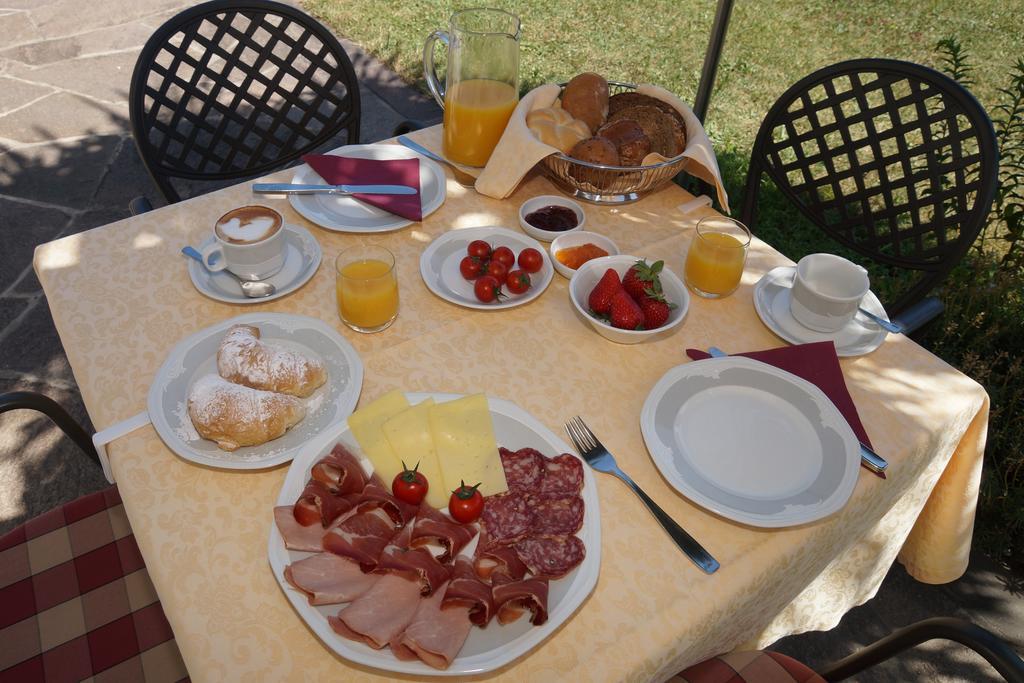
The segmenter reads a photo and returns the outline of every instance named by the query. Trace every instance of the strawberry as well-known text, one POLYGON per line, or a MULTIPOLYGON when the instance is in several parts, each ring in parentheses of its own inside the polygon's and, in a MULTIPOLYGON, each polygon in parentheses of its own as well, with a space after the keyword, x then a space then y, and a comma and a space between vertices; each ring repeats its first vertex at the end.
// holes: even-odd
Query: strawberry
POLYGON ((671 311, 676 305, 666 301, 664 297, 660 296, 647 296, 640 301, 639 305, 643 314, 644 320, 644 328, 648 330, 656 329, 664 325, 671 311))
POLYGON ((612 269, 608 269, 594 288, 589 295, 588 302, 590 309, 596 314, 602 315, 606 314, 610 311, 612 299, 617 293, 622 291, 622 286, 616 271, 612 269))
POLYGON ((649 264, 641 258, 627 272, 622 280, 622 285, 632 298, 639 303, 647 295, 660 295, 662 291, 659 275, 664 265, 663 261, 658 261, 653 264, 649 264))
POLYGON ((644 321, 644 316, 640 307, 626 291, 620 289, 611 302, 610 319, 612 327, 631 330, 640 329, 644 321))

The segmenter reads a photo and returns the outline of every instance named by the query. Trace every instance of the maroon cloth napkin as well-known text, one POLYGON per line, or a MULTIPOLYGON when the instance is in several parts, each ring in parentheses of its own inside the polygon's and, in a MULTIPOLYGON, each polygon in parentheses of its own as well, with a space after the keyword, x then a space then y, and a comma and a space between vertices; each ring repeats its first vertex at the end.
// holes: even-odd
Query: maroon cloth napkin
POLYGON ((393 214, 414 221, 422 221, 422 210, 420 192, 420 184, 419 159, 415 158, 383 160, 355 158, 331 155, 309 154, 301 158, 306 163, 329 184, 390 184, 411 186, 417 189, 416 195, 376 195, 354 194, 355 198, 393 214))
MULTIPOLYGON (((855 405, 846 386, 833 341, 824 341, 754 352, 734 354, 767 363, 798 376, 816 385, 827 395, 847 421, 861 442, 870 447, 871 443, 860 419, 855 405)), ((710 354, 697 349, 687 349, 686 353, 692 360, 709 359, 710 354)))

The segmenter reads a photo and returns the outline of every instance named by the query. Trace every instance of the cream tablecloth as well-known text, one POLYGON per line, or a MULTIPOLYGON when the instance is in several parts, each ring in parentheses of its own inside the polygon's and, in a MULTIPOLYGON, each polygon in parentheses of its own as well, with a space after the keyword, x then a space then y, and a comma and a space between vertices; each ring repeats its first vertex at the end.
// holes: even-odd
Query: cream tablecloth
MULTIPOLYGON (((481 225, 517 226, 517 207, 530 196, 553 192, 547 180, 531 176, 508 200, 490 200, 449 181, 447 202, 424 222, 393 233, 361 236, 328 232, 305 222, 284 200, 269 200, 291 221, 308 226, 324 247, 324 263, 310 284, 282 300, 244 308, 206 299, 191 287, 180 247, 199 243, 225 209, 253 202, 247 183, 38 247, 34 264, 93 423, 101 430, 144 409, 149 384, 168 351, 183 337, 228 317, 251 311, 289 312, 318 317, 335 325, 357 349, 365 364, 362 404, 389 390, 464 392, 481 391, 516 402, 556 432, 574 414, 584 415, 626 471, 721 561, 721 571, 706 577, 679 552, 635 496, 611 476, 597 476, 602 520, 602 565, 597 589, 568 623, 530 654, 492 675, 503 680, 662 680, 688 664, 744 644, 764 646, 784 635, 834 626, 848 609, 871 598, 897 555, 918 580, 937 583, 955 580, 966 568, 988 412, 987 396, 979 385, 902 336, 891 337, 874 354, 841 361, 846 380, 876 449, 891 461, 888 481, 863 471, 846 508, 819 523, 779 530, 757 530, 716 518, 668 488, 645 450, 638 423, 639 406, 664 371, 685 361, 684 348, 717 345, 734 352, 783 345, 757 318, 750 295, 759 276, 788 259, 755 239, 741 289, 723 301, 694 300, 686 321, 674 334, 653 344, 620 347, 599 337, 573 311, 561 276, 530 305, 495 313, 456 308, 430 293, 419 276, 418 257, 429 241, 446 231, 481 225), (396 323, 384 333, 362 336, 342 327, 335 312, 332 256, 354 243, 382 243, 397 253, 402 308, 396 323)), ((110 444, 112 467, 135 534, 193 680, 382 680, 391 676, 346 663, 325 648, 292 610, 270 572, 265 552, 272 507, 287 468, 247 474, 206 469, 177 458, 148 426, 110 444)), ((586 207, 588 228, 611 236, 625 253, 663 259, 679 274, 698 214, 682 215, 674 208, 691 196, 672 185, 638 203, 619 208, 586 207)), ((437 128, 416 134, 427 145, 438 148, 437 128)), ((290 171, 269 177, 285 182, 290 171)))

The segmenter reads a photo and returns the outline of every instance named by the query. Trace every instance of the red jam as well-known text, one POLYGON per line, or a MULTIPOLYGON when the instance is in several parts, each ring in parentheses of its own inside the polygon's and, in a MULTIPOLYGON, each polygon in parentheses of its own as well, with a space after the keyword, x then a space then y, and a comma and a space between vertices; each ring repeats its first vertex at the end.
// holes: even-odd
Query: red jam
POLYGON ((555 232, 561 232, 573 229, 579 224, 575 211, 565 206, 549 205, 541 208, 526 215, 525 220, 531 225, 539 229, 555 232))

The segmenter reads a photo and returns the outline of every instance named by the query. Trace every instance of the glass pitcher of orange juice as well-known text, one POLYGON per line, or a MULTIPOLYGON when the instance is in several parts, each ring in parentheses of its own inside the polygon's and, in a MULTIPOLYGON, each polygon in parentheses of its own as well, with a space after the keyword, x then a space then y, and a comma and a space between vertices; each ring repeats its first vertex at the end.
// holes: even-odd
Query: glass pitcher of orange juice
POLYGON ((429 89, 444 110, 443 133, 443 151, 448 160, 474 167, 484 166, 498 142, 518 101, 520 19, 503 10, 478 8, 459 11, 451 16, 449 32, 436 30, 427 38, 424 49, 424 70, 429 89), (437 79, 434 66, 434 47, 438 39, 447 46, 448 57, 447 77, 443 88, 437 79))

